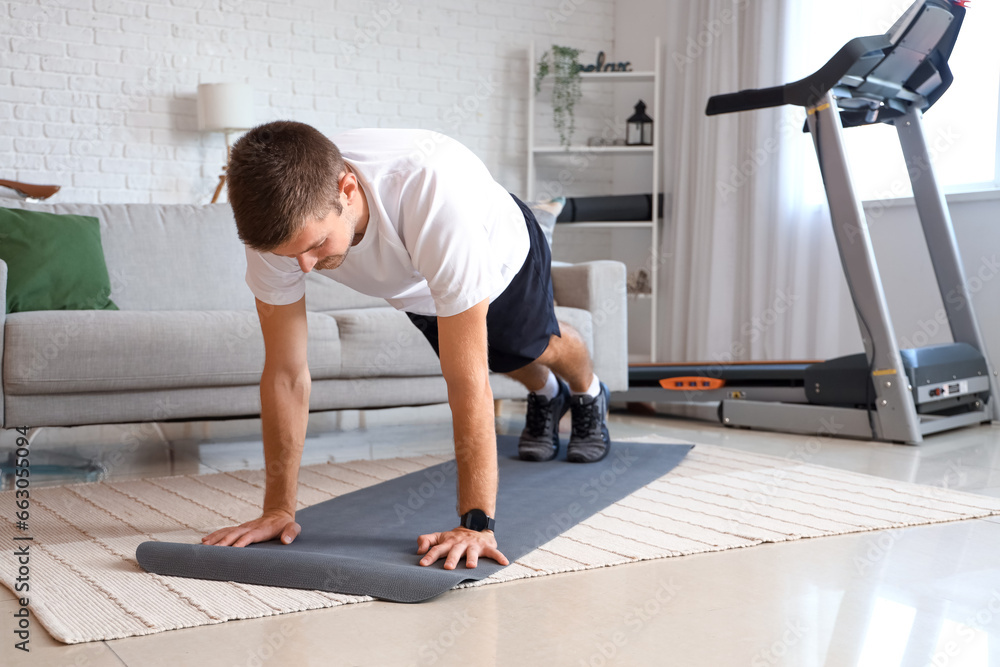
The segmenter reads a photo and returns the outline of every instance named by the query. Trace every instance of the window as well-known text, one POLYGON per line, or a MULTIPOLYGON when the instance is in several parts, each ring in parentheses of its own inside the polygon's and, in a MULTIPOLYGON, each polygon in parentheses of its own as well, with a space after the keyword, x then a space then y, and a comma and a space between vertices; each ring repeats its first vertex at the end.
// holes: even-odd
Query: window
MULTIPOLYGON (((1000 188, 1000 156, 998 152, 998 109, 1000 105, 1000 49, 996 48, 996 26, 1000 25, 1000 3, 995 0, 974 0, 969 8, 950 63, 955 80, 950 89, 925 115, 925 129, 940 184, 947 193, 1000 188)), ((801 63, 788 66, 802 76, 815 72, 844 44, 854 37, 885 33, 912 3, 907 0, 842 0, 838 2, 812 0, 800 23, 805 34, 799 35, 801 63)), ((887 124, 847 129, 845 140, 855 187, 861 200, 885 199, 912 195, 895 128, 887 124)))

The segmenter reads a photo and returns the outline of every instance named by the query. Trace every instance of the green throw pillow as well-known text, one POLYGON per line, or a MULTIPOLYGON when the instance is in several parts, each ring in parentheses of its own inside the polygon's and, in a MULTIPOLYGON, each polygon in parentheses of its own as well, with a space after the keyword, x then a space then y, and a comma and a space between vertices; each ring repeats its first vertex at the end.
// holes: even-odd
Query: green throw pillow
POLYGON ((93 217, 74 215, 60 215, 15 209, 0 208, 0 258, 8 264, 8 279, 6 293, 6 313, 42 310, 119 310, 110 299, 111 288, 100 237, 99 221, 93 217))

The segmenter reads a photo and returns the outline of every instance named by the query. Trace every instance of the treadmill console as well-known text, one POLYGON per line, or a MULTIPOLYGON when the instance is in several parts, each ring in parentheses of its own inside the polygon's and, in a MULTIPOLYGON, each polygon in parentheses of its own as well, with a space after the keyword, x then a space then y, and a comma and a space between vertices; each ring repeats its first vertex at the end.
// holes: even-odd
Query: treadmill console
POLYGON ((817 72, 799 81, 775 87, 714 96, 708 102, 706 115, 714 115, 786 105, 812 107, 820 103, 829 91, 833 91, 838 100, 844 127, 891 122, 915 105, 923 111, 931 107, 951 85, 953 78, 948 63, 966 14, 967 2, 960 0, 917 0, 886 34, 852 39, 817 72))

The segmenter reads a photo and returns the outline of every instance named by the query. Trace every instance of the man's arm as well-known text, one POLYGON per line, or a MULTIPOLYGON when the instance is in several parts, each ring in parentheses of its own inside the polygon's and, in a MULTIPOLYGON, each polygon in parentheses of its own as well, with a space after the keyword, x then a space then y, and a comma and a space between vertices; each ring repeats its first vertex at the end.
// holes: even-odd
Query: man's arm
MULTIPOLYGON (((486 318, 489 302, 484 301, 455 316, 438 318, 439 349, 442 369, 448 388, 448 398, 452 413, 458 478, 458 511, 461 515, 472 509, 480 509, 494 517, 498 479, 493 397, 489 377, 486 318)), ((464 554, 468 568, 476 568, 480 554, 506 565, 508 561, 499 551, 492 531, 476 532, 460 527, 446 532, 423 535, 418 538, 418 554, 426 554, 419 564, 428 566, 445 556, 444 569, 454 569, 464 554)))
POLYGON ((283 543, 291 543, 302 529, 294 520, 297 503, 297 478, 308 420, 308 409, 311 381, 307 359, 307 324, 304 297, 294 304, 275 307, 256 299, 257 308, 265 344, 265 364, 260 383, 262 433, 266 468, 266 485, 262 516, 240 525, 221 529, 201 539, 204 544, 241 547, 251 543, 269 540, 280 535, 283 543))

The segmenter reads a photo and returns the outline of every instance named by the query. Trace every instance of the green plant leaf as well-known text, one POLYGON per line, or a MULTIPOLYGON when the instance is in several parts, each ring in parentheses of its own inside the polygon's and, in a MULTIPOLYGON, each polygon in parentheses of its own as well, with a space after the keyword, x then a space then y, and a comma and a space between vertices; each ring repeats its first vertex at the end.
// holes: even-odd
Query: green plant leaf
POLYGON ((575 126, 574 109, 582 96, 580 81, 580 67, 577 60, 581 50, 553 44, 541 57, 536 68, 536 95, 540 92, 542 80, 551 73, 554 77, 553 96, 553 124, 559 134, 561 145, 570 147, 575 126))

